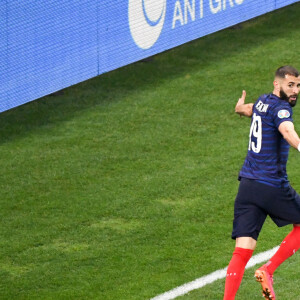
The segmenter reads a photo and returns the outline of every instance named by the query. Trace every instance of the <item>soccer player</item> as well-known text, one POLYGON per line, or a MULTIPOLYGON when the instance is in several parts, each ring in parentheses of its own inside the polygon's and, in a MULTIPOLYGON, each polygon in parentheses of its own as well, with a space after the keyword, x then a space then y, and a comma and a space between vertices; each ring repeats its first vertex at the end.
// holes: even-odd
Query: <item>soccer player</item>
POLYGON ((244 90, 235 107, 235 112, 241 116, 253 117, 250 128, 248 151, 247 155, 239 175, 240 184, 235 202, 232 238, 236 240, 235 249, 227 270, 224 296, 223 300, 230 300, 234 299, 243 277, 245 266, 251 257, 256 245, 257 239, 268 214, 278 227, 293 223, 293 228, 281 244, 280 248, 269 261, 255 272, 255 276, 262 286, 264 299, 275 300, 275 294, 273 288, 273 274, 277 267, 300 248, 300 197, 290 185, 287 177, 286 166, 290 146, 300 151, 300 139, 294 128, 292 116, 292 109, 296 104, 300 88, 300 79, 299 72, 291 66, 284 66, 277 69, 275 76, 273 93, 261 95, 255 103, 245 104, 246 93, 244 90))

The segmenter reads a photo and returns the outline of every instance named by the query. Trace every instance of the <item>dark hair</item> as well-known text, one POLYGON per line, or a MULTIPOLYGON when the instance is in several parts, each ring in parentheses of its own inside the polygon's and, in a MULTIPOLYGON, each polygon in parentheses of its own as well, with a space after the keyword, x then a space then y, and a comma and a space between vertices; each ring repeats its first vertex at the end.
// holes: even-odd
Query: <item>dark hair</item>
POLYGON ((297 77, 299 76, 299 74, 298 70, 291 66, 283 66, 279 68, 278 68, 275 73, 275 76, 278 77, 285 78, 286 75, 289 75, 297 77))

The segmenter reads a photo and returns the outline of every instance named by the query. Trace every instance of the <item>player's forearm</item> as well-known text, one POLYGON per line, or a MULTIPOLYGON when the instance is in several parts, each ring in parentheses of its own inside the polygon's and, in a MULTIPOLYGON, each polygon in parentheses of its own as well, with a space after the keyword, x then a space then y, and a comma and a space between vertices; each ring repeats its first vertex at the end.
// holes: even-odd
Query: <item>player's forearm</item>
POLYGON ((245 104, 246 92, 247 91, 243 90, 242 95, 238 100, 236 105, 235 108, 235 112, 241 116, 244 116, 251 117, 253 112, 253 103, 245 104))
POLYGON ((240 101, 237 102, 239 103, 237 103, 235 108, 235 112, 240 115, 243 116, 251 117, 253 112, 253 103, 250 103, 246 104, 240 103, 240 101))

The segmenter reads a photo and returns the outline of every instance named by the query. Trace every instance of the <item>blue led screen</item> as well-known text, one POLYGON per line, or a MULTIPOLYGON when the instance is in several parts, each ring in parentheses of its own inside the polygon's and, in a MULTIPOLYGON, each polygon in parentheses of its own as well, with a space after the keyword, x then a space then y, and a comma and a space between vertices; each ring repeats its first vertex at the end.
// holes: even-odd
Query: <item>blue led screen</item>
POLYGON ((266 13, 299 1, 293 0, 130 0, 28 0, 24 1, 7 0, 0 2, 0 112, 4 111, 109 71, 161 52, 206 35, 266 13))

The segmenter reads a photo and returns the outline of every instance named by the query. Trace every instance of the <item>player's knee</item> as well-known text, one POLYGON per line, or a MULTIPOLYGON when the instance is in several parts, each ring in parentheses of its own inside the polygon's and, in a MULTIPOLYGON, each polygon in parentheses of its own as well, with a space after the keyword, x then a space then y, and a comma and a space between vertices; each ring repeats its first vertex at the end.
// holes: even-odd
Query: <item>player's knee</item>
POLYGON ((256 246, 256 240, 251 237, 239 237, 237 238, 236 239, 236 247, 247 249, 249 249, 254 250, 256 246))

